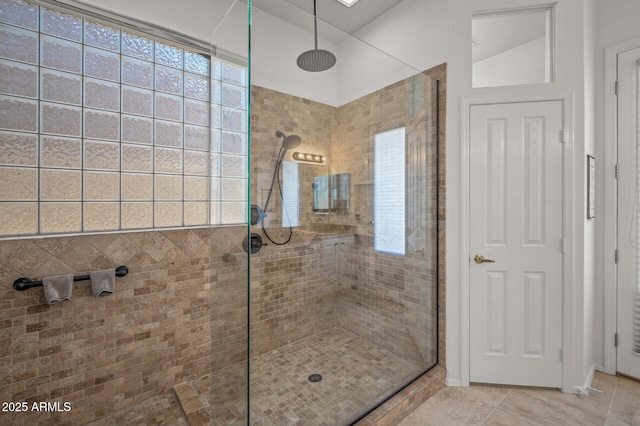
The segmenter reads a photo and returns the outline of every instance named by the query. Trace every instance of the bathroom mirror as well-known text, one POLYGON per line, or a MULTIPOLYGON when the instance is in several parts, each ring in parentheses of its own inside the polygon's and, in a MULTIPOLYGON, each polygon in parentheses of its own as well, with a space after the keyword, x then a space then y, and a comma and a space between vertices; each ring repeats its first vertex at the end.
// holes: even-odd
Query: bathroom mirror
POLYGON ((313 187, 313 211, 317 214, 326 214, 330 212, 340 215, 347 215, 350 202, 350 173, 341 173, 314 177, 313 187))
POLYGON ((328 213, 329 209, 329 176, 325 175, 326 176, 316 176, 312 185, 313 191, 313 212, 317 214, 324 214, 328 213))
POLYGON ((521 84, 548 83, 554 81, 553 7, 543 7, 541 8, 512 10, 479 14, 473 15, 472 26, 472 87, 489 87, 521 84))
POLYGON ((331 212, 334 212, 339 215, 347 215, 348 213, 350 197, 350 173, 342 173, 340 174, 334 174, 330 175, 330 208, 331 212))

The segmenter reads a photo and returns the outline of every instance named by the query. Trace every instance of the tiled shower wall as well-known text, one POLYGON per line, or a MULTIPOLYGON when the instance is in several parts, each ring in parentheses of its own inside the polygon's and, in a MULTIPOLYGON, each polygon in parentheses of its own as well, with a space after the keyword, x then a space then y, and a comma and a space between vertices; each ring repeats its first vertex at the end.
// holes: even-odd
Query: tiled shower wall
MULTIPOLYGON (((334 241, 317 239, 318 219, 311 212, 313 176, 327 175, 327 166, 304 164, 299 166, 301 181, 299 191, 302 195, 300 200, 301 214, 299 220, 301 227, 294 228, 292 241, 285 245, 278 246, 265 238, 259 225, 253 226, 253 232, 259 233, 267 245, 251 258, 251 310, 252 354, 257 355, 321 331, 335 324, 336 298, 338 289, 335 272, 334 241)), ((302 145, 297 150, 328 156, 331 144, 331 131, 334 111, 333 107, 268 89, 254 86, 252 90, 251 109, 251 164, 252 202, 264 208, 272 180, 275 162, 283 140, 274 136, 277 129, 288 135, 297 133, 302 139, 302 145)), ((289 228, 282 229, 282 205, 276 181, 267 209, 266 226, 267 232, 275 242, 283 242, 289 237, 289 228)), ((288 152, 285 161, 290 161, 292 152, 288 152)))
MULTIPOLYGON (((444 222, 438 223, 437 193, 439 180, 444 181, 444 170, 438 170, 436 95, 437 87, 433 81, 419 77, 405 80, 341 107, 341 111, 336 120, 336 134, 344 140, 334 146, 342 155, 331 154, 337 158, 368 158, 368 162, 341 164, 342 168, 352 168, 355 209, 361 219, 356 221, 356 233, 360 236, 349 254, 348 285, 343 287, 339 300, 340 323, 349 330, 403 357, 429 365, 437 360, 436 334, 438 330, 438 313, 436 309, 437 289, 438 224, 444 233, 444 222), (374 249, 373 228, 369 223, 373 218, 372 208, 373 192, 372 166, 373 162, 372 147, 374 134, 405 126, 407 143, 406 256, 397 256, 379 252, 374 249), (364 141, 350 146, 346 141, 364 141), (427 161, 415 161, 416 157, 423 157, 427 161)), ((436 79, 444 80, 443 66, 424 73, 436 79)), ((440 129, 441 152, 444 152, 444 129, 440 129)), ((355 219, 353 215, 346 218, 336 218, 342 221, 355 219)), ((440 287, 445 288, 443 275, 440 287)), ((441 262, 445 251, 440 251, 441 262)))
POLYGON ((41 424, 84 424, 164 392, 180 382, 201 377, 222 364, 239 362, 246 353, 246 327, 233 328, 237 318, 246 319, 246 254, 242 251, 240 243, 247 227, 138 232, 134 233, 43 238, 0 241, 0 278, 4 284, 0 293, 0 402, 71 402, 71 412, 54 412, 0 413, 0 424, 26 425, 41 424), (88 281, 75 283, 71 300, 55 305, 46 305, 41 287, 20 292, 13 290, 11 283, 20 276, 36 278, 53 274, 85 272, 127 264, 131 272, 125 277, 117 278, 115 294, 97 299, 92 295, 88 281), (219 343, 212 352, 211 339, 219 343), (212 263, 212 251, 217 254, 212 263), (227 340, 233 332, 233 342, 227 340))
POLYGON ((436 202, 437 176, 435 95, 435 84, 431 79, 419 74, 340 107, 336 115, 334 131, 337 141, 332 148, 332 167, 335 172, 349 171, 353 177, 352 214, 346 217, 336 216, 332 220, 356 225, 357 241, 348 248, 348 271, 339 299, 340 323, 349 330, 403 357, 424 365, 432 365, 436 359, 435 334, 437 330, 437 312, 434 308, 436 295, 436 202), (400 127, 405 127, 407 146, 407 165, 405 170, 407 186, 406 207, 406 255, 400 256, 380 252, 374 249, 373 226, 373 191, 376 184, 373 179, 374 152, 373 147, 375 134, 400 127), (354 158, 360 161, 346 161, 354 158))
MULTIPOLYGON (((435 87, 419 78, 402 81, 344 106, 336 108, 255 86, 252 91, 252 202, 263 205, 271 180, 275 160, 281 141, 273 136, 276 129, 301 135, 303 141, 298 150, 326 155, 329 167, 301 164, 300 227, 294 229, 292 241, 284 246, 275 246, 265 239, 268 245, 251 258, 251 308, 252 354, 260 354, 337 324, 401 356, 420 362, 431 363, 436 360, 434 341, 439 312, 424 307, 434 306, 436 297, 444 302, 444 274, 440 273, 440 295, 436 291, 436 251, 440 252, 440 271, 444 271, 444 168, 437 169, 435 106, 435 87), (371 226, 367 225, 372 199, 371 171, 373 133, 406 125, 409 140, 415 134, 423 135, 427 143, 425 179, 418 183, 425 186, 430 203, 424 206, 422 220, 426 243, 401 258, 374 252, 371 226), (329 173, 351 173, 351 208, 347 216, 324 216, 311 212, 313 177, 329 173), (440 208, 436 211, 435 194, 440 184, 440 208), (441 248, 435 246, 439 220, 441 248), (409 94, 419 92, 424 95, 422 103, 409 94), (412 252, 424 248, 424 254, 412 252), (413 109, 410 117, 410 101, 413 109)), ((278 193, 274 191, 268 212, 267 231, 282 243, 288 236, 288 228, 279 230, 282 211, 278 193)), ((441 110, 440 123, 444 123, 444 89, 445 69, 443 65, 426 72, 430 77, 441 80, 440 93, 441 110)), ((440 126, 441 164, 444 164, 444 125, 440 126)), ((440 311, 440 328, 444 331, 444 314, 440 311)), ((444 344, 440 348, 440 361, 444 360, 444 344)), ((252 231, 262 234, 257 225, 252 231)))

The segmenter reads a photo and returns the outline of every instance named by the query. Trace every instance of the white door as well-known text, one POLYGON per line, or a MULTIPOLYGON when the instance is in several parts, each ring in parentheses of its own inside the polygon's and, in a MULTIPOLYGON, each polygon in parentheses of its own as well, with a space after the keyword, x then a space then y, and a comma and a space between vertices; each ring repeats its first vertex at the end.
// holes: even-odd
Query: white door
POLYGON ((640 141, 638 137, 639 114, 638 105, 640 101, 639 70, 640 49, 635 49, 618 55, 618 80, 619 84, 618 105, 618 163, 619 167, 618 184, 618 245, 619 255, 617 275, 618 303, 617 331, 618 335, 617 358, 617 371, 640 379, 640 225, 639 172, 640 158, 638 154, 638 145, 640 141))
POLYGON ((549 387, 559 388, 562 384, 561 350, 562 346, 562 282, 563 260, 562 249, 563 145, 561 136, 563 127, 562 103, 557 101, 472 106, 470 113, 470 272, 470 381, 475 382, 549 387), (485 258, 481 264, 475 260, 476 254, 485 258))

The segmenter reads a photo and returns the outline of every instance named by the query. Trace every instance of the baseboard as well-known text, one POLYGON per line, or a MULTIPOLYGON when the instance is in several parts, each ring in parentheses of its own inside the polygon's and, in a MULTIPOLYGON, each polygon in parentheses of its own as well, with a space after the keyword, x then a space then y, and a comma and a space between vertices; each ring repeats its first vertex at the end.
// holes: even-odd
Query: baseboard
POLYGON ((595 373, 596 369, 596 364, 594 363, 591 367, 584 383, 583 386, 574 386, 573 391, 574 393, 581 394, 589 395, 589 390, 591 387, 595 373))
POLYGON ((585 388, 590 388, 592 384, 596 369, 596 364, 594 363, 591 367, 588 375, 585 382, 585 388))
POLYGON ((461 387, 462 385, 462 383, 460 379, 445 378, 445 385, 448 387, 461 387))

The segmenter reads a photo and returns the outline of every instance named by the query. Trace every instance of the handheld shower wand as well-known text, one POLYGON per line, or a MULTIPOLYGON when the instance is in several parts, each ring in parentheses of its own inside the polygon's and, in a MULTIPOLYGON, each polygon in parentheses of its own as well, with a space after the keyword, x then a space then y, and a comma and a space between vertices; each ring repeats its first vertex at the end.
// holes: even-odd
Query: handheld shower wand
MULTIPOLYGON (((284 197, 282 189, 282 185, 279 172, 287 150, 298 147, 302 141, 299 135, 291 135, 287 136, 281 131, 277 130, 275 134, 277 138, 283 138, 282 144, 278 153, 269 192, 264 207, 264 212, 267 212, 268 207, 273 190, 274 184, 277 178, 279 192, 281 199, 283 202, 283 209, 285 209, 284 202, 284 197)), ((265 227, 265 222, 263 218, 262 223, 262 229, 265 236, 275 245, 285 245, 292 239, 292 227, 289 225, 289 235, 286 241, 282 242, 275 242, 268 234, 265 227)))

